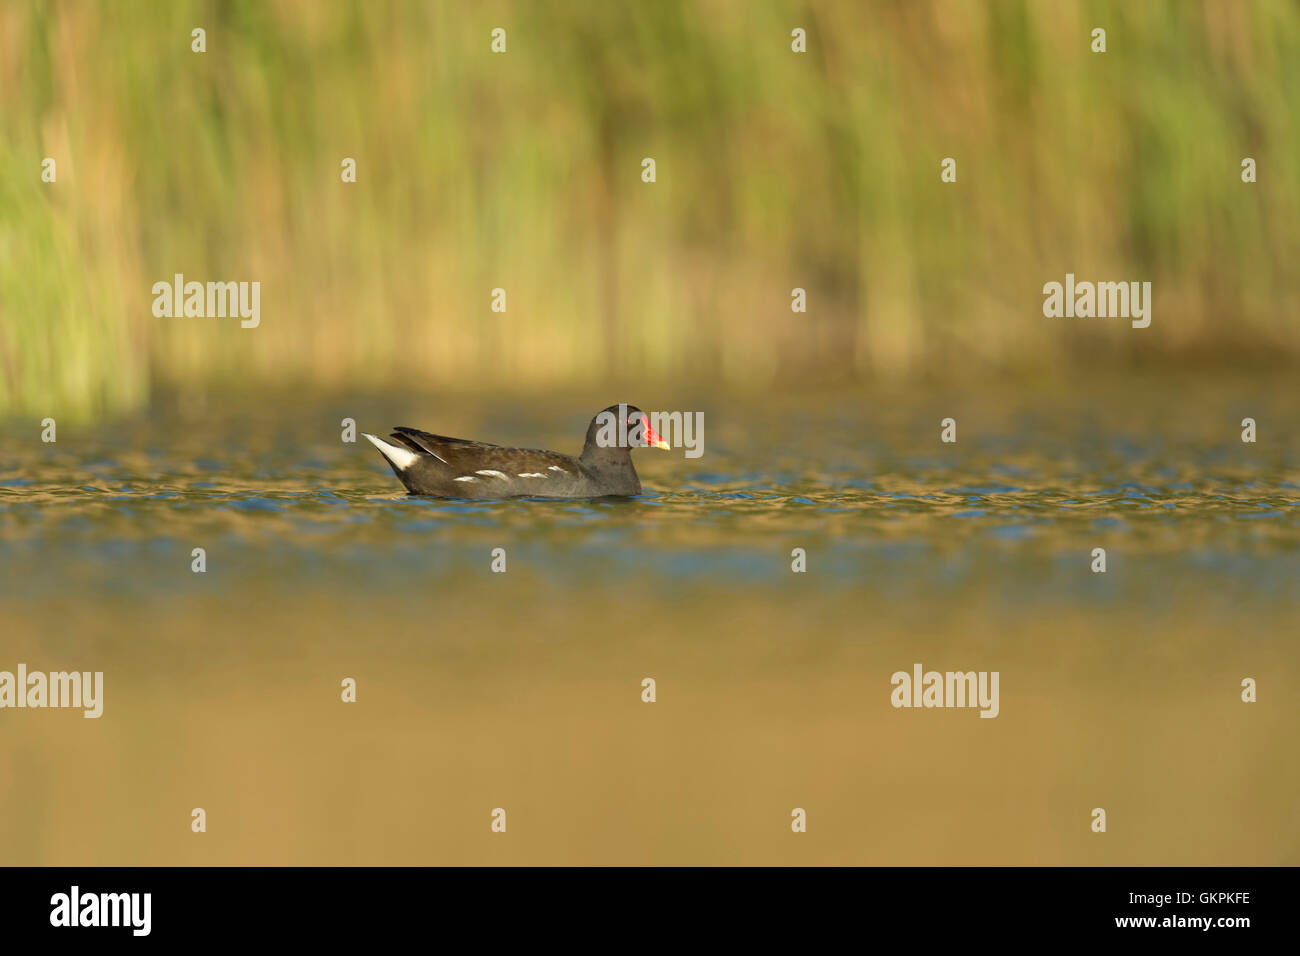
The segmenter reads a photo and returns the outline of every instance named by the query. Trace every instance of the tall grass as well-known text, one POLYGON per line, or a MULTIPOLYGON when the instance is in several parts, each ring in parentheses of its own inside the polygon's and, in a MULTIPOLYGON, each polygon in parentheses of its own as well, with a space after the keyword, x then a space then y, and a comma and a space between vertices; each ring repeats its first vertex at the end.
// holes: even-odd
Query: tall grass
POLYGON ((1300 7, 1284 0, 1191 3, 869 2, 334 2, 125 4, 81 1, 0 6, 0 412, 91 417, 135 407, 166 386, 203 389, 285 382, 368 389, 391 385, 512 390, 648 377, 756 386, 887 376, 921 380, 954 372, 1029 375, 1105 365, 1293 363, 1298 354, 1300 224, 1300 7), (1041 286, 1064 276, 1154 282, 1154 324, 1142 332, 1117 321, 1044 319, 1041 286), (180 271, 189 278, 262 282, 262 326, 244 331, 234 319, 154 318, 150 286, 180 271), (957 158, 958 183, 940 184, 940 159, 957 158), (1089 30, 1107 29, 1108 53, 1089 52, 1089 30), (1258 160, 1259 183, 1240 182, 1242 157, 1258 160), (807 29, 809 53, 791 53, 790 30, 807 29), (340 183, 342 158, 358 160, 358 183, 340 183), (508 53, 490 53, 489 32, 507 29, 508 53), (793 287, 807 289, 808 314, 790 312, 793 287), (207 29, 207 53, 190 52, 190 30, 207 29), (39 181, 44 156, 57 159, 58 182, 39 181), (508 312, 489 310, 494 287, 507 289, 508 312), (642 157, 656 159, 658 182, 641 182, 642 157))

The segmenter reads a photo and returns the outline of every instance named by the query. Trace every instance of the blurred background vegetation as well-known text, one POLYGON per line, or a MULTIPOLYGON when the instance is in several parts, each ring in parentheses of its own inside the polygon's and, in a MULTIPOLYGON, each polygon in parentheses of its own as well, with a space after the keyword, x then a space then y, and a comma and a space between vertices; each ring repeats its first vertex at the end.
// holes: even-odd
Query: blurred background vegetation
POLYGON ((1289 0, 1178 2, 658 2, 654 3, 214 2, 128 4, 14 1, 0 6, 0 412, 92 419, 131 411, 166 393, 268 385, 329 389, 529 391, 657 380, 755 389, 884 380, 916 384, 957 375, 1039 378, 1104 368, 1284 368, 1298 356, 1300 221, 1300 6, 1289 0), (1085 279, 1153 281, 1154 324, 1143 332, 1115 320, 1045 319, 1041 287, 1069 272, 1085 279), (261 281, 262 326, 244 331, 236 319, 154 318, 151 285, 180 271, 189 279, 261 281), (958 160, 958 183, 940 184, 942 158, 958 160), (342 158, 357 159, 358 183, 340 183, 342 158), (1258 184, 1240 182, 1244 156, 1258 161, 1258 184), (807 55, 791 53, 792 28, 807 29, 807 55), (1108 52, 1090 53, 1092 28, 1107 29, 1108 52), (494 26, 507 29, 507 54, 489 51, 494 26), (808 313, 791 313, 792 288, 807 289, 808 313), (57 160, 58 183, 40 182, 43 157, 57 160), (207 53, 191 53, 192 28, 207 29, 207 53), (507 289, 508 312, 490 311, 492 288, 507 289), (641 182, 642 158, 657 160, 657 183, 641 182))

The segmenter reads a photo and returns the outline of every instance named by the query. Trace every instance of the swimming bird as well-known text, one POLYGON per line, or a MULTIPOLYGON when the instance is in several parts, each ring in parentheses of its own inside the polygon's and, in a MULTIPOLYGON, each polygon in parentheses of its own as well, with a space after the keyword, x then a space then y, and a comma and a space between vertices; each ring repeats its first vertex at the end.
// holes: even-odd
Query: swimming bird
POLYGON ((576 457, 545 450, 513 448, 438 435, 405 426, 396 427, 388 442, 366 432, 365 437, 377 448, 410 494, 476 499, 495 499, 516 497, 573 498, 640 495, 641 485, 630 457, 633 447, 671 448, 670 444, 654 431, 647 415, 635 406, 622 404, 609 407, 596 414, 588 428, 582 452, 576 457))

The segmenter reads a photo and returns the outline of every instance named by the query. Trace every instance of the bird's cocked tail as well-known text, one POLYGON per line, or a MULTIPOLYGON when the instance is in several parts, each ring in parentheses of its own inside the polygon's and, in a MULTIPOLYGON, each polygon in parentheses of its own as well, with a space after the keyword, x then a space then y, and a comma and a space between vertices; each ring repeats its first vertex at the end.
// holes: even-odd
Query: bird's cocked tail
POLYGON ((406 473, 420 458, 421 456, 407 448, 392 444, 368 433, 363 433, 366 438, 376 447, 397 476, 410 491, 411 487, 406 473))

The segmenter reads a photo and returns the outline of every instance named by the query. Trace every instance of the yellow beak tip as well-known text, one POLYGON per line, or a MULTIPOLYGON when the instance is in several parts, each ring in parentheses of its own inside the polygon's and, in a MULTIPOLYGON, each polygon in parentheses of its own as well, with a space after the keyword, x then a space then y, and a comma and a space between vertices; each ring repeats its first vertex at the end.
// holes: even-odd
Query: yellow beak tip
POLYGON ((671 445, 665 440, 661 439, 654 443, 655 447, 666 450, 671 450, 671 445))

